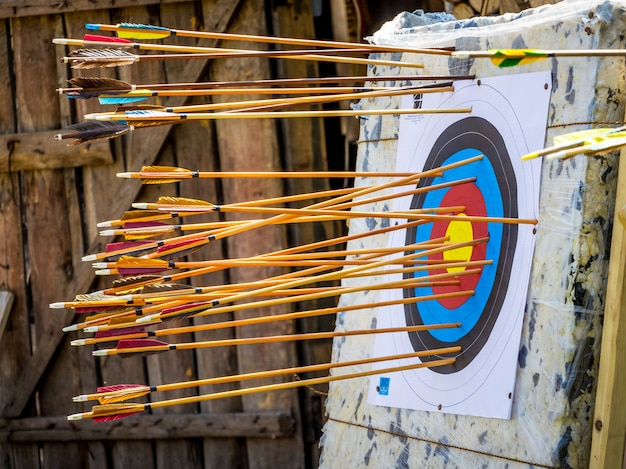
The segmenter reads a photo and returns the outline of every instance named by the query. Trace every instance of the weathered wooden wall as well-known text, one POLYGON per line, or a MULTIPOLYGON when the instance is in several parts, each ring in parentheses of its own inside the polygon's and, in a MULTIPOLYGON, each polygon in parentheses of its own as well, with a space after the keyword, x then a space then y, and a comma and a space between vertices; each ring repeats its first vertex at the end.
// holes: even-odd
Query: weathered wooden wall
MULTIPOLYGON (((318 120, 197 123, 140 130, 117 140, 70 147, 51 138, 62 127, 81 120, 82 114, 100 109, 97 103, 67 100, 54 92, 78 73, 57 60, 68 51, 51 43, 53 37, 82 37, 85 23, 145 22, 176 28, 314 37, 313 20, 309 1, 267 2, 263 0, 119 1, 90 0, 55 3, 32 0, 1 2, 0 13, 0 288, 14 297, 0 341, 0 466, 17 468, 210 467, 234 468, 315 467, 317 459, 317 436, 321 418, 320 397, 309 391, 289 391, 185 406, 108 423, 67 422, 65 415, 89 409, 71 401, 71 396, 92 391, 106 383, 162 383, 326 360, 330 357, 329 344, 317 344, 303 351, 290 344, 213 349, 209 352, 182 352, 121 360, 115 357, 94 360, 89 347, 71 347, 62 327, 75 321, 71 310, 49 310, 48 304, 105 286, 111 281, 95 282, 92 267, 80 259, 85 253, 101 251, 108 240, 97 235, 96 222, 118 218, 136 200, 152 201, 159 195, 176 195, 229 202, 280 195, 293 189, 277 180, 231 180, 142 188, 138 182, 116 179, 116 172, 137 170, 144 164, 170 164, 207 170, 297 170, 326 168, 324 127, 318 120)), ((314 75, 314 64, 273 64, 256 58, 210 63, 202 60, 141 63, 131 67, 91 71, 90 75, 118 77, 133 83, 189 82, 314 75)), ((295 244, 334 236, 338 226, 319 226, 297 231, 275 226, 258 233, 243 234, 205 248, 194 257, 205 259, 253 255, 295 244)), ((241 330, 231 330, 177 337, 177 341, 289 332, 299 329, 315 330, 329 326, 309 321, 303 324, 277 323, 241 330)), ((200 284, 218 284, 263 278, 276 272, 268 269, 239 269, 194 280, 200 284)), ((281 313, 285 308, 237 313, 233 317, 281 313)), ((161 100, 168 105, 184 104, 184 97, 161 100)), ((317 190, 327 183, 317 182, 299 190, 317 190)), ((198 45, 214 46, 215 41, 199 40, 198 45)))

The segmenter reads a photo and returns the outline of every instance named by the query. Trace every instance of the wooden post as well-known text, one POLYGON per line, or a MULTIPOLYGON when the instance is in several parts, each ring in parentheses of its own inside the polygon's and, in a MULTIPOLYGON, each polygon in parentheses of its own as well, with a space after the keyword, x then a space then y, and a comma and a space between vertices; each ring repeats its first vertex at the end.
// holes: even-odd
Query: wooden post
POLYGON ((623 464, 626 435, 626 405, 624 405, 624 390, 626 386, 626 336, 624 332, 626 325, 626 165, 626 150, 621 150, 614 219, 608 276, 598 381, 593 424, 592 446, 589 467, 593 469, 612 468, 621 468, 623 464))

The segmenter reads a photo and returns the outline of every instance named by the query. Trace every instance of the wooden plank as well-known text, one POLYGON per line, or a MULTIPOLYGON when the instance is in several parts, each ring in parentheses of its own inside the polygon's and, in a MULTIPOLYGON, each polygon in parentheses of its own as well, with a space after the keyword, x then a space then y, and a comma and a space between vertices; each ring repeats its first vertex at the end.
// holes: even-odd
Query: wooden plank
POLYGON ((212 438, 249 438, 272 439, 292 436, 295 431, 295 421, 289 412, 269 412, 247 413, 238 412, 230 413, 151 415, 136 416, 111 422, 95 423, 90 420, 71 422, 63 417, 47 417, 0 420, 0 441, 19 442, 44 441, 71 442, 84 441, 115 440, 122 439, 134 441, 152 439, 193 438, 201 437, 212 438))
MULTIPOLYGON (((20 183, 18 174, 0 173, 0 288, 11 291, 15 296, 12 312, 8 319, 0 350, 0 403, 6 403, 11 397, 17 377, 30 358, 31 350, 28 314, 29 313, 26 295, 26 279, 22 243, 22 231, 20 183)), ((16 131, 14 98, 11 90, 14 77, 14 68, 9 54, 11 47, 9 41, 7 23, 3 21, 0 25, 0 133, 12 133, 16 131)), ((0 467, 38 467, 38 449, 36 445, 10 445, 0 442, 0 467)), ((20 409, 24 414, 33 415, 34 405, 28 405, 28 396, 20 409)))
MULTIPOLYGON (((185 381, 197 378, 193 350, 184 350, 155 355, 146 357, 148 384, 160 384, 185 381)), ((192 468, 201 465, 202 446, 199 439, 177 439, 173 437, 167 441, 157 441, 154 446, 156 460, 165 467, 173 467, 178 466, 192 468)), ((144 192, 149 192, 149 195, 140 197, 143 200, 155 201, 159 196, 177 195, 177 184, 167 184, 158 186, 150 185, 144 187, 144 192)), ((154 409, 152 413, 158 415, 187 414, 197 412, 198 404, 186 404, 160 409, 154 409)), ((163 150, 157 162, 163 165, 175 165, 174 154, 171 144, 167 144, 163 150)), ((191 396, 198 394, 198 390, 193 388, 170 391, 162 397, 169 399, 191 396)), ((193 342, 193 334, 182 334, 163 338, 164 341, 179 342, 193 342)))
POLYGON ((593 425, 592 442, 589 468, 598 469, 613 467, 620 468, 624 462, 624 449, 626 438, 626 405, 624 405, 624 390, 626 386, 626 162, 626 150, 622 150, 620 155, 614 218, 608 274, 597 389, 593 425))
MULTIPOLYGON (((3 415, 10 416, 20 415, 52 356, 65 334, 56 326, 46 331, 38 344, 38 347, 26 365, 21 367, 22 372, 15 386, 6 390, 11 393, 5 401, 3 415)), ((107 214, 103 219, 116 218, 127 209, 135 199, 141 187, 140 183, 134 183, 127 182, 119 187, 116 198, 104 205, 108 208, 107 214)), ((215 6, 215 15, 211 19, 216 31, 221 31, 225 30, 238 6, 239 1, 227 0, 218 0, 215 6)), ((75 277, 68 285, 68 290, 75 292, 86 292, 93 281, 93 270, 89 264, 83 263, 75 272, 75 277)), ((149 129, 154 134, 149 146, 143 150, 143 161, 147 164, 153 164, 164 140, 169 133, 170 129, 160 127, 155 129, 149 129)), ((203 66, 199 66, 197 60, 188 62, 185 67, 185 76, 177 81, 195 81, 202 76, 203 66)), ((98 236, 89 243, 88 252, 95 252, 103 250, 105 242, 98 236)), ((69 313, 59 313, 59 324, 67 324, 73 316, 69 313)))
MULTIPOLYGON (((47 329, 56 324, 57 317, 46 308, 59 295, 69 294, 64 286, 74 275, 71 239, 67 234, 76 229, 70 222, 69 215, 71 211, 68 206, 65 173, 57 170, 25 171, 22 176, 22 186, 25 199, 25 223, 27 227, 28 263, 30 271, 31 300, 34 310, 34 330, 35 340, 47 329)), ((62 30, 62 19, 56 15, 44 18, 26 18, 15 21, 14 38, 16 63, 20 61, 20 76, 17 87, 19 129, 30 131, 58 126, 60 122, 60 112, 54 88, 58 85, 57 67, 58 63, 54 54, 54 47, 43 47, 32 40, 32 32, 36 30, 43 37, 58 36, 62 30), (37 61, 32 59, 38 51, 37 61), (30 105, 34 101, 37 107, 30 105)), ((39 412, 43 415, 65 415, 71 408, 70 394, 79 391, 79 372, 75 364, 77 350, 63 346, 57 356, 57 360, 48 368, 46 379, 40 383, 37 396, 39 412)), ((44 469, 85 467, 88 456, 85 445, 49 443, 39 447, 44 469)))
MULTIPOLYGON (((219 170, 215 145, 214 123, 190 122, 176 128, 174 132, 175 152, 179 166, 205 169, 209 171, 219 170)), ((232 438, 204 438, 203 443, 204 468, 235 468, 245 467, 245 444, 242 439, 232 438)), ((234 347, 220 347, 216 348, 196 350, 195 356, 198 377, 232 375, 237 373, 237 355, 234 347)), ((180 183, 180 196, 205 200, 221 200, 222 196, 219 190, 219 180, 196 180, 180 183)), ((241 398, 232 398, 201 402, 200 411, 204 414, 242 411, 241 398)), ((188 256, 190 261, 223 259, 225 255, 222 251, 223 243, 212 243, 199 251, 188 256)), ((192 278, 191 283, 195 286, 228 284, 229 278, 226 270, 211 274, 192 278)), ((234 337, 234 329, 220 329, 218 330, 194 333, 194 340, 199 341, 229 339, 234 337)), ((193 319, 194 324, 204 324, 232 319, 232 313, 193 319)), ((190 223, 198 223, 220 219, 216 214, 195 216, 191 219, 185 219, 190 223)), ((227 391, 237 387, 237 383, 229 383, 213 387, 212 391, 227 391)), ((205 1, 206 11, 210 11, 213 2, 205 1)), ((197 99, 191 102, 198 105, 201 101, 197 99)))
MULTIPOLYGON (((94 230, 97 222, 107 218, 108 207, 103 207, 102 200, 114 200, 117 196, 117 188, 123 185, 124 181, 116 180, 113 174, 106 175, 94 169, 85 173, 90 190, 85 195, 85 205, 88 210, 85 220, 89 230, 94 230)), ((146 359, 138 356, 123 360, 124 364, 117 356, 112 360, 97 360, 100 370, 103 384, 141 383, 149 383, 146 359)), ((115 467, 156 467, 157 458, 151 441, 132 441, 121 439, 110 444, 110 462, 115 467)), ((122 67, 117 70, 120 79, 133 83, 138 82, 159 83, 163 81, 162 64, 158 62, 152 63, 141 63, 128 67, 122 67)), ((157 8, 135 5, 110 11, 111 23, 117 23, 128 20, 134 23, 158 23, 157 8)), ((132 161, 136 152, 135 144, 146 139, 139 134, 132 134, 124 143, 124 158, 116 166, 118 172, 126 161, 132 161)), ((106 279, 102 282, 109 285, 112 280, 106 279)), ((120 212, 111 218, 118 218, 123 214, 120 212)), ((81 13, 81 18, 89 15, 86 13, 81 13)), ((86 107, 79 111, 89 111, 86 107)), ((90 235, 96 234, 94 231, 89 231, 90 235)))
MULTIPOLYGON (((187 466, 197 465, 204 468, 219 467, 238 468, 236 461, 241 458, 242 446, 235 438, 207 438, 191 440, 170 439, 167 443, 157 441, 155 447, 158 459, 164 467, 187 466)), ((151 382, 171 382, 234 373, 230 368, 233 352, 221 347, 211 350, 188 351, 171 357, 155 356, 153 368, 149 368, 151 382)), ((214 159, 212 126, 199 121, 173 127, 171 145, 166 145, 158 163, 197 167, 205 167, 205 161, 209 161, 212 168, 214 159)), ((183 29, 197 28, 203 19, 197 16, 196 5, 162 5, 160 14, 172 28, 183 29)), ((238 399, 203 402, 195 406, 179 406, 163 410, 162 414, 200 412, 204 414, 219 412, 230 412, 240 410, 240 406, 232 406, 238 399)), ((211 200, 216 181, 193 181, 191 185, 185 183, 162 185, 161 190, 178 190, 177 195, 211 200), (205 190, 189 192, 190 186, 205 190)), ((196 334, 173 335, 170 340, 180 342, 215 339, 224 335, 224 331, 213 331, 213 335, 205 332, 205 338, 196 334)), ((165 71, 169 81, 176 76, 181 76, 185 63, 178 60, 165 63, 165 71)), ((199 260, 218 254, 212 244, 189 256, 187 260, 199 260)), ((167 394, 168 398, 181 397, 200 392, 204 393, 218 391, 216 387, 184 390, 167 394)), ((212 285, 216 281, 223 283, 223 276, 218 274, 211 277, 205 285, 212 285)), ((195 45, 197 41, 191 38, 181 38, 176 42, 185 45, 195 45)), ((190 103, 206 103, 210 97, 192 99, 190 103)), ((192 223, 200 222, 207 217, 195 216, 187 222, 192 223)), ((202 279, 192 278, 191 284, 202 284, 202 279)), ((232 389, 233 385, 219 388, 232 389)), ((205 321, 191 320, 196 323, 205 321)))
MULTIPOLYGON (((72 252, 73 268, 76 269, 77 264, 81 262, 81 257, 84 249, 83 245, 84 231, 82 227, 82 208, 78 191, 77 170, 64 170, 68 216, 71 226, 76 227, 69 233, 72 252)), ((88 350, 75 350, 76 359, 73 363, 77 370, 79 386, 79 390, 95 390, 99 384, 95 361, 88 350)), ((85 445, 87 453, 83 461, 87 462, 84 469, 108 469, 107 464, 106 450, 104 444, 99 441, 92 441, 85 445)), ((76 405, 71 405, 71 412, 76 412, 76 405)), ((66 342, 65 348, 69 347, 66 342)))
POLYGON ((19 0, 3 0, 0 4, 0 18, 13 18, 29 16, 50 15, 113 8, 111 7, 121 8, 131 6, 135 6, 152 5, 156 3, 177 3, 189 0, 115 0, 114 4, 109 0, 65 0, 61 2, 51 2, 47 0, 31 0, 27 1, 19 0))
MULTIPOLYGON (((221 167, 224 171, 245 169, 250 171, 277 170, 281 168, 276 122, 268 120, 246 120, 248 121, 216 122, 221 167)), ((250 439, 246 441, 249 469, 259 469, 281 467, 304 467, 303 445, 301 435, 297 434, 293 438, 276 440, 271 442, 250 439)), ((284 226, 270 226, 240 234, 226 240, 228 256, 233 258, 251 256, 284 248, 286 244, 286 231, 284 226)), ((292 366, 296 357, 293 343, 237 347, 239 371, 243 372, 292 366)), ((225 203, 279 196, 283 193, 282 182, 276 179, 254 180, 222 180, 225 203)), ((211 78, 217 80, 255 79, 269 78, 271 74, 268 60, 240 59, 212 63, 211 78)), ((244 411, 277 410, 292 410, 300 428, 297 392, 272 392, 242 397, 244 411)), ((248 0, 243 5, 230 31, 236 33, 267 34, 265 16, 258 13, 265 8, 263 0, 248 0)), ((236 331, 237 337, 260 335, 287 334, 294 332, 293 323, 283 321, 241 328, 236 331)), ((233 283, 259 280, 283 273, 280 268, 233 268, 229 275, 233 283)), ((285 304, 272 308, 253 309, 235 313, 235 319, 288 312, 290 307, 285 304)), ((228 219, 239 219, 247 217, 233 216, 228 219)))
MULTIPOLYGON (((287 171, 316 171, 328 169, 325 141, 324 119, 282 119, 280 123, 285 166, 287 171)), ((273 33, 278 36, 291 37, 315 37, 311 5, 305 2, 299 3, 288 2, 272 9, 273 33)), ((302 427, 307 463, 316 468, 319 459, 319 441, 324 413, 323 408, 323 399, 320 395, 304 389, 300 394, 302 414, 302 427)), ((289 245, 301 245, 336 237, 342 228, 342 222, 329 222, 325 223, 288 225, 289 245)), ((302 341, 297 344, 301 365, 328 362, 331 356, 332 341, 302 341)), ((279 61, 276 65, 280 77, 295 77, 318 76, 318 66, 315 62, 292 61, 279 61)), ((329 181, 322 179, 300 179, 285 181, 289 193, 306 192, 314 192, 329 189, 329 181)), ((298 320, 297 331, 306 332, 329 331, 334 330, 334 317, 324 316, 298 320)), ((303 310, 336 306, 337 298, 331 298, 297 304, 297 310, 303 310)), ((328 386, 323 386, 318 389, 323 392, 327 391, 328 386)))
MULTIPOLYGON (((57 317, 48 310, 48 305, 58 295, 67 295, 66 286, 73 277, 73 264, 70 241, 67 234, 73 229, 69 222, 63 171, 57 170, 25 171, 20 179, 24 204, 24 223, 26 227, 27 264, 29 269, 30 297, 33 314, 33 337, 36 348, 37 341, 47 329, 60 326, 56 321, 57 317)), ((57 16, 20 18, 12 21, 14 52, 16 67, 16 92, 18 116, 18 130, 27 132, 58 127, 60 123, 58 100, 54 90, 57 84, 57 63, 53 46, 33 39, 33 30, 38 32, 37 38, 47 38, 59 35, 62 30, 61 18, 57 16)), ((46 379, 40 383, 37 395, 38 409, 41 415, 58 415, 57 412, 64 413, 71 403, 65 394, 78 391, 78 371, 73 364, 75 350, 62 348, 56 361, 49 367, 46 379)), ((84 467, 87 455, 85 446, 51 443, 40 446, 42 467, 51 469, 60 468, 84 467)))
POLYGON ((109 142, 96 142, 79 146, 68 146, 66 142, 55 142, 54 137, 59 131, 48 131, 14 134, 6 134, 0 135, 0 172, 67 168, 91 165, 102 165, 112 163, 113 157, 109 142))

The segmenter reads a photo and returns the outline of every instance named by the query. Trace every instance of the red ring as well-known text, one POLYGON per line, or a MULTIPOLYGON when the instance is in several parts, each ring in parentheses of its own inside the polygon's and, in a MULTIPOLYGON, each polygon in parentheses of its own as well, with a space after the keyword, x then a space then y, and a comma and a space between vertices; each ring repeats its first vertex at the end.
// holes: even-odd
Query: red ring
MULTIPOLYGON (((469 183, 455 186, 447 191, 440 203, 440 207, 465 206, 464 214, 471 216, 486 216, 486 205, 481 192, 475 184, 469 183)), ((432 287, 433 294, 439 294, 474 289, 480 279, 481 273, 457 277, 460 281, 459 285, 437 286, 432 287)), ((431 239, 445 237, 450 221, 434 221, 431 233, 431 239)), ((439 299, 440 304, 447 309, 454 309, 459 307, 467 301, 469 297, 456 297, 439 299)), ((488 224, 484 222, 471 222, 474 239, 488 237, 488 224)), ((484 260, 486 256, 486 243, 473 247, 470 261, 484 260)), ((442 252, 429 256, 429 260, 444 261, 442 252)), ((447 273, 447 270, 434 268, 429 271, 431 275, 447 273)))

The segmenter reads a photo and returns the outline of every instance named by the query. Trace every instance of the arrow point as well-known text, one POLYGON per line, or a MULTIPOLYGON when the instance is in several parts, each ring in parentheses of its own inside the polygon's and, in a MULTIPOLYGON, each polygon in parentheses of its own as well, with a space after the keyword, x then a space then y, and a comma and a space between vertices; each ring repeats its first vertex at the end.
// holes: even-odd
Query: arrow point
POLYGON ((71 325, 67 326, 62 329, 63 332, 68 332, 77 331, 78 329, 78 325, 76 324, 71 325))
POLYGON ((94 254, 90 254, 92 255, 83 256, 82 259, 83 262, 92 261, 97 260, 97 256, 94 254))
POLYGON ((123 178, 130 179, 132 174, 133 173, 127 172, 120 172, 122 173, 118 173, 115 175, 119 178, 123 178))
POLYGON ((107 356, 108 354, 108 349, 99 349, 101 350, 96 350, 92 351, 92 356, 107 356))
POLYGON ((65 303, 63 302, 55 302, 57 303, 53 303, 49 304, 49 308, 52 309, 64 309, 65 307, 65 303))
POLYGON ((73 402, 83 402, 88 401, 88 396, 86 395, 80 395, 72 398, 73 402))
POLYGON ((73 415, 68 415, 67 418, 68 421, 75 421, 84 419, 83 414, 71 414, 73 415))
POLYGON ((84 339, 77 339, 70 342, 70 345, 75 346, 81 346, 86 344, 86 340, 84 339))

